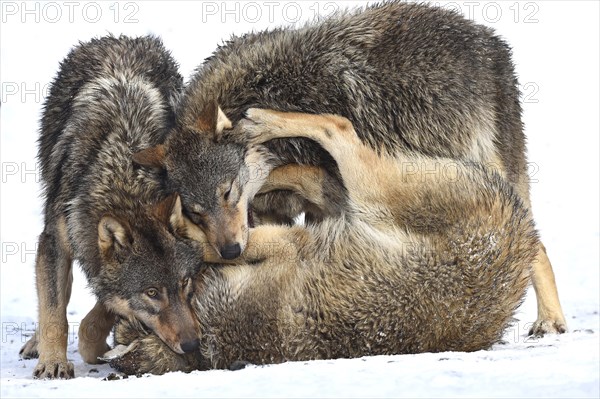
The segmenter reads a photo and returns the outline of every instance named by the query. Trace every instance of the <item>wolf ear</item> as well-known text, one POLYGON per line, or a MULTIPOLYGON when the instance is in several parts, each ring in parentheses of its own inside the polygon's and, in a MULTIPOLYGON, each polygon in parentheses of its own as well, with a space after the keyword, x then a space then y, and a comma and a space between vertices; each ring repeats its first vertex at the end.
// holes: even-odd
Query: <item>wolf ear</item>
POLYGON ((115 252, 119 252, 127 248, 131 245, 131 235, 128 231, 128 228, 122 224, 116 219, 110 216, 104 216, 99 223, 98 228, 98 243, 102 254, 108 254, 112 251, 115 252))
POLYGON ((221 138, 222 134, 225 129, 230 129, 233 127, 231 122, 215 101, 212 101, 207 104, 194 123, 194 128, 201 133, 214 132, 214 138, 217 142, 221 138))
POLYGON ((164 164, 165 152, 164 145, 161 144, 154 147, 148 148, 133 154, 133 162, 138 165, 147 167, 158 168, 163 168, 164 164))
POLYGON ((176 231, 184 226, 184 220, 183 218, 181 200, 179 194, 173 193, 156 205, 154 212, 155 216, 161 221, 167 225, 172 227, 176 231))
POLYGON ((233 127, 232 123, 221 109, 219 106, 217 112, 217 117, 216 128, 215 130, 218 135, 221 135, 225 129, 232 129, 233 127))

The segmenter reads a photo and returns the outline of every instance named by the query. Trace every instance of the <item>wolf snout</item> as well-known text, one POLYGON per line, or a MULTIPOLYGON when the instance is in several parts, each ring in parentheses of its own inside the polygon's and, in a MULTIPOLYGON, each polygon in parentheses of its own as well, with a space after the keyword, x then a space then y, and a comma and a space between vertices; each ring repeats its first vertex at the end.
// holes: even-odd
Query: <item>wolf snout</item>
POLYGON ((182 342, 180 346, 183 352, 188 353, 192 352, 198 349, 200 345, 200 343, 199 339, 193 339, 193 340, 182 342))
POLYGON ((239 243, 234 243, 236 244, 229 244, 225 246, 220 249, 220 253, 222 258, 227 260, 234 259, 240 256, 241 252, 241 247, 239 243))

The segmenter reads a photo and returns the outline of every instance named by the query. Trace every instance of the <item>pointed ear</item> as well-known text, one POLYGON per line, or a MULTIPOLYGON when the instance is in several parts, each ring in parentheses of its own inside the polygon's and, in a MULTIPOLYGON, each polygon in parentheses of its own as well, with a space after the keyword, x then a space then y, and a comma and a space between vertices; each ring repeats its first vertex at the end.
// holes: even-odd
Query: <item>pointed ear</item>
POLYGON ((177 195, 175 202, 173 206, 170 218, 170 222, 172 227, 177 231, 185 228, 185 223, 182 210, 181 198, 177 195))
POLYGON ((127 248, 131 245, 131 235, 129 232, 127 227, 116 219, 110 216, 104 216, 99 223, 98 228, 98 242, 101 253, 107 255, 113 252, 119 252, 127 248))
POLYGON ((224 130, 232 128, 232 123, 221 109, 215 101, 208 103, 194 123, 194 127, 198 132, 205 133, 214 133, 214 139, 219 140, 224 130))
POLYGON ((141 166, 157 168, 163 168, 164 164, 165 152, 164 145, 161 144, 138 152, 133 155, 133 162, 141 166))
POLYGON ((232 129, 233 127, 232 123, 221 109, 222 108, 218 107, 217 115, 216 132, 216 133, 220 135, 226 129, 232 129))
POLYGON ((155 216, 162 222, 171 227, 176 231, 184 226, 184 222, 181 202, 179 194, 173 193, 156 205, 154 212, 155 216))

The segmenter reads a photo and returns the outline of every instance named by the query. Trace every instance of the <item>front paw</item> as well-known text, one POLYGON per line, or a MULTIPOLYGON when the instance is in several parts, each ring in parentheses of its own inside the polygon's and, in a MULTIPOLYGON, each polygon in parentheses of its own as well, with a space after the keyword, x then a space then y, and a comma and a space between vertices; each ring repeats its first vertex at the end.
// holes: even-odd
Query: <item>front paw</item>
POLYGON ((33 373, 33 377, 37 379, 67 379, 74 378, 74 367, 73 363, 66 360, 66 359, 41 359, 36 366, 33 373))
POLYGON ((546 334, 561 334, 567 332, 567 326, 565 320, 561 318, 545 318, 536 320, 528 334, 537 337, 542 337, 546 334))
POLYGON ((22 359, 31 359, 39 357, 38 346, 37 334, 34 334, 25 344, 20 350, 19 354, 22 359))

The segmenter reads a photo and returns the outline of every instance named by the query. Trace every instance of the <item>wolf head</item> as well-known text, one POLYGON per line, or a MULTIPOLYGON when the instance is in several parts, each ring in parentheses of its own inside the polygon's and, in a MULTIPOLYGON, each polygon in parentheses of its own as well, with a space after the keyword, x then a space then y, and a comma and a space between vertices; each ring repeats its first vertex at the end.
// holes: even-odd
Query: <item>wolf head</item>
POLYGON ((146 215, 124 221, 112 215, 105 215, 98 224, 98 243, 103 266, 99 276, 92 282, 99 300, 116 314, 129 320, 141 323, 154 332, 175 352, 182 353, 196 350, 199 344, 199 327, 192 310, 190 301, 193 293, 192 277, 199 271, 201 259, 197 242, 176 238, 169 229, 184 223, 179 198, 175 193, 158 204, 146 215))
POLYGON ((245 160, 245 144, 234 140, 223 140, 224 130, 231 129, 232 124, 215 102, 210 102, 191 123, 181 123, 169 136, 165 144, 144 150, 134 155, 134 161, 143 166, 164 168, 166 172, 169 188, 181 194, 184 215, 203 230, 210 245, 225 259, 232 259, 238 257, 246 247, 248 235, 248 212, 252 194, 247 184, 250 179, 250 171, 245 160))

